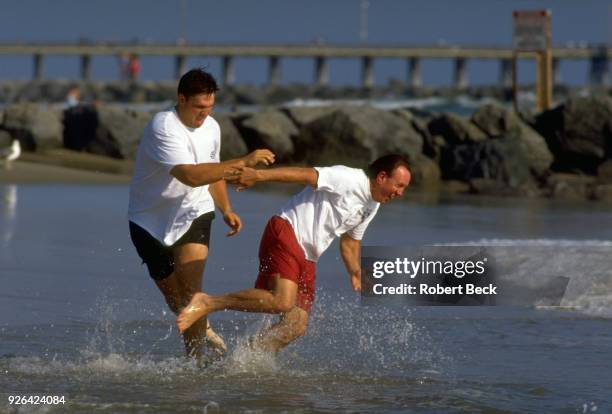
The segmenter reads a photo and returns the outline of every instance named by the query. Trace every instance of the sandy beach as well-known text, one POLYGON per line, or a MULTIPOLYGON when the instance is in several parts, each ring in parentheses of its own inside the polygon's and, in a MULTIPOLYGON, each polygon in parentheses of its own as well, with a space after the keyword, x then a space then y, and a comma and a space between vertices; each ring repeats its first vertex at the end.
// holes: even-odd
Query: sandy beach
POLYGON ((134 161, 112 159, 105 157, 62 149, 38 153, 25 153, 7 169, 6 166, 0 169, 0 183, 25 184, 60 183, 75 184, 120 184, 129 182, 134 161))

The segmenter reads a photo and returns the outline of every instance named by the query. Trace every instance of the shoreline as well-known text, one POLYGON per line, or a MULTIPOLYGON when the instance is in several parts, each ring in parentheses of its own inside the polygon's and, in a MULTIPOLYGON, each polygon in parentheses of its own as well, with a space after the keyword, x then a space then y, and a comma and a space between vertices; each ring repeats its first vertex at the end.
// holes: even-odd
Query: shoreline
MULTIPOLYGON (((129 185, 131 178, 131 170, 134 162, 127 160, 114 160, 94 155, 66 150, 59 151, 49 151, 43 154, 26 154, 12 165, 10 171, 0 166, 0 186, 17 185, 129 185)), ((431 189, 415 187, 405 194, 402 201, 428 205, 455 203, 474 205, 485 207, 502 207, 509 205, 516 207, 524 207, 551 204, 564 207, 578 207, 605 208, 611 204, 604 201, 561 199, 544 197, 528 198, 513 196, 498 196, 483 194, 469 194, 457 193, 439 186, 431 189)), ((300 186, 289 184, 268 184, 264 183, 254 187, 253 191, 264 193, 285 194, 290 195, 299 190, 300 186)), ((230 186, 230 192, 235 191, 230 186)))

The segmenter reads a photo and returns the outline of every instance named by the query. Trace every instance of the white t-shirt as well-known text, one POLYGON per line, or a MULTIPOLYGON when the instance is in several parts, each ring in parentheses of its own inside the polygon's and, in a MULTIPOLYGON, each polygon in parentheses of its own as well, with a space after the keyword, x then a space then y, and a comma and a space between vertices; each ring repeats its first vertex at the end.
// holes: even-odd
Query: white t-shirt
POLYGON ((331 167, 316 167, 318 174, 317 188, 308 187, 291 199, 283 208, 279 215, 291 223, 298 242, 303 249, 308 260, 316 262, 336 237, 346 233, 355 240, 361 240, 368 225, 377 212, 380 204, 372 198, 369 179, 363 170, 351 168, 344 166, 333 166, 331 167))
POLYGON ((174 108, 156 114, 146 127, 138 147, 133 177, 130 188, 130 198, 128 216, 129 220, 140 226, 165 245, 169 246, 175 243, 189 228, 194 219, 203 214, 215 210, 214 202, 208 190, 208 185, 193 188, 182 183, 169 173, 174 166, 184 164, 214 163, 219 162, 220 146, 220 127, 212 117, 208 116, 200 128, 189 128, 181 122, 174 108))

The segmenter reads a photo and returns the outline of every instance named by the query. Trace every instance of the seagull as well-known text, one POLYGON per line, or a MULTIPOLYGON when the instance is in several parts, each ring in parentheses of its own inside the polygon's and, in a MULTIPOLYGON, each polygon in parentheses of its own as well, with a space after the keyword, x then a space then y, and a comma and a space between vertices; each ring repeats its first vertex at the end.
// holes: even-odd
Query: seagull
POLYGON ((4 164, 6 170, 11 170, 11 162, 15 160, 20 156, 21 152, 21 148, 19 140, 15 139, 10 147, 4 148, 0 150, 0 159, 4 164))

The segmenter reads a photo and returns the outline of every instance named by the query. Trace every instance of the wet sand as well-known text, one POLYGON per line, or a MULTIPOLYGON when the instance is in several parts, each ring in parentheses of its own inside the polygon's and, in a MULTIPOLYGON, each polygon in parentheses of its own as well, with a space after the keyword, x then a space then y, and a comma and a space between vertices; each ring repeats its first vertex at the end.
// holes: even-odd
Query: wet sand
POLYGON ((25 153, 7 169, 0 165, 0 183, 27 184, 61 183, 76 184, 112 184, 129 183, 133 167, 133 161, 111 159, 106 157, 66 150, 53 150, 39 153, 25 153))

